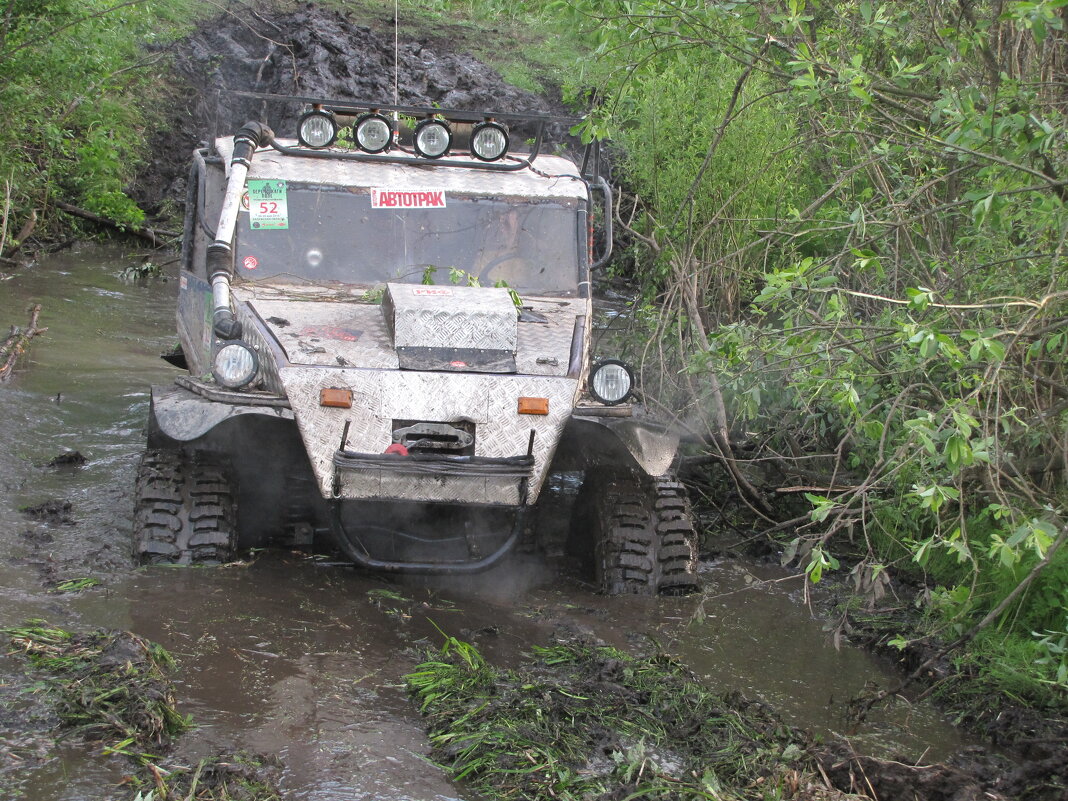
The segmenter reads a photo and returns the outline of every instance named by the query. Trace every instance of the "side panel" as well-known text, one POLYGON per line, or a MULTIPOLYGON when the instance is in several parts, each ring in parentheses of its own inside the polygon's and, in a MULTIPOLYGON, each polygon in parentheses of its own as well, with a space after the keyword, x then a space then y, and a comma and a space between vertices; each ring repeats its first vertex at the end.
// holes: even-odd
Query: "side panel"
POLYGON ((218 158, 207 157, 203 150, 194 153, 194 162, 190 180, 196 182, 195 188, 190 191, 187 201, 193 204, 193 209, 187 213, 190 219, 185 231, 190 242, 183 242, 183 262, 179 278, 179 297, 177 313, 177 326, 180 340, 191 375, 198 377, 207 375, 211 369, 212 330, 211 325, 212 301, 206 266, 207 248, 213 240, 225 184, 225 173, 218 158))
POLYGON ((179 277, 179 294, 177 316, 177 324, 180 342, 185 353, 190 373, 198 378, 211 372, 211 355, 212 333, 211 328, 212 306, 212 296, 210 284, 204 279, 183 269, 179 277))

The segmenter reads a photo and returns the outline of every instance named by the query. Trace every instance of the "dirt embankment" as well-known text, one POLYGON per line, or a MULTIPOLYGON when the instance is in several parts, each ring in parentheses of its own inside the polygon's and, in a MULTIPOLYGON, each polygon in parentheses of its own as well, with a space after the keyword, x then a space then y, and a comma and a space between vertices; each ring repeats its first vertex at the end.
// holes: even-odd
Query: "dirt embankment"
POLYGON ((302 105, 274 103, 265 108, 261 101, 231 95, 235 91, 345 100, 379 101, 387 104, 555 114, 568 113, 558 101, 524 91, 505 82, 497 71, 468 54, 448 52, 445 38, 433 45, 401 39, 395 50, 393 39, 332 11, 306 3, 292 11, 257 10, 250 6, 209 20, 175 47, 171 111, 151 140, 151 155, 129 192, 137 203, 150 214, 160 214, 167 206, 183 204, 190 151, 204 140, 234 133, 247 120, 264 118, 278 136, 293 136, 302 105))

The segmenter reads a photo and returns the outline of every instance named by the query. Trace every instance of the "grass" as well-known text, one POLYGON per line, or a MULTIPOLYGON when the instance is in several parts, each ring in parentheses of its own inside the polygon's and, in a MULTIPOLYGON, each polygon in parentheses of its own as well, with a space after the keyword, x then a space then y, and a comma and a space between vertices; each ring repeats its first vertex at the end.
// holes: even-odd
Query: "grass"
POLYGON ((450 637, 405 679, 426 720, 435 757, 456 777, 491 798, 542 800, 673 799, 762 799, 780 796, 783 785, 808 772, 807 741, 799 734, 761 706, 733 693, 716 694, 692 680, 678 662, 663 654, 639 660, 610 648, 568 642, 536 649, 529 663, 507 672, 489 665, 473 646, 450 637))
POLYGON ((80 634, 49 626, 43 621, 34 620, 24 626, 0 630, 18 652, 24 654, 44 676, 44 688, 53 697, 62 724, 91 738, 112 742, 107 748, 110 753, 120 753, 144 762, 152 758, 143 749, 164 743, 190 726, 189 719, 178 712, 172 686, 164 674, 174 665, 171 657, 162 647, 130 633, 100 630, 80 634))
POLYGON ((100 585, 100 580, 92 577, 87 577, 83 578, 71 579, 59 581, 51 591, 58 594, 78 592, 87 589, 100 585))
POLYGON ((283 801, 276 782, 277 766, 273 761, 260 756, 240 753, 200 760, 195 766, 171 766, 165 769, 154 765, 149 766, 151 788, 142 787, 133 801, 283 801))

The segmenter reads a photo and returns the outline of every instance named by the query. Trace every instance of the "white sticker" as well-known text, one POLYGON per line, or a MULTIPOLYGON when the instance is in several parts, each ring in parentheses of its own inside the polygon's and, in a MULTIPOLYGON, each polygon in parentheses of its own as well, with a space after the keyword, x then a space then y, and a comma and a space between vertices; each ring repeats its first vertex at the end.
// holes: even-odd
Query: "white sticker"
POLYGON ((446 208, 445 190, 415 191, 406 191, 371 188, 372 208, 446 208))
POLYGON ((248 191, 250 198, 250 223, 252 229, 288 229, 287 191, 286 182, 279 180, 249 180, 248 185, 248 191))

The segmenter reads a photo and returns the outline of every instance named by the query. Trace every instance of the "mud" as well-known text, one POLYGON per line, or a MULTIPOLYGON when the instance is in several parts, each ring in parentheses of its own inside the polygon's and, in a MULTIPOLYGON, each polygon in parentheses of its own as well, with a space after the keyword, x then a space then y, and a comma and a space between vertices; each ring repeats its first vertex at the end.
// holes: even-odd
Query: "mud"
POLYGON ((22 507, 19 511, 31 520, 43 522, 53 525, 74 525, 75 522, 71 515, 72 505, 70 501, 53 499, 35 505, 22 507))
POLYGON ((85 456, 78 451, 72 451, 59 454, 48 461, 47 466, 55 468, 67 468, 80 467, 86 464, 88 460, 85 456))
MULTIPOLYGON (((163 645, 178 662, 173 677, 180 714, 193 716, 195 730, 178 738, 168 759, 183 766, 244 750, 279 760, 279 790, 285 798, 330 801, 370 795, 383 801, 439 801, 478 797, 427 761, 430 747, 417 711, 405 695, 402 679, 444 632, 474 642, 494 665, 518 665, 524 652, 559 637, 593 637, 632 654, 675 653, 703 684, 718 690, 738 690, 777 709, 786 721, 829 738, 845 736, 857 752, 899 762, 939 763, 978 745, 959 735, 929 703, 877 711, 860 729, 850 730, 846 702, 869 683, 884 686, 896 675, 860 649, 836 649, 806 605, 802 585, 781 568, 736 560, 709 563, 703 569, 704 596, 686 599, 606 598, 594 595, 565 561, 522 556, 500 570, 460 582, 385 583, 380 577, 355 572, 331 557, 273 552, 221 569, 133 569, 129 541, 135 466, 142 446, 150 383, 169 383, 178 372, 158 357, 173 345, 174 280, 127 283, 120 274, 142 254, 84 247, 62 254, 0 285, 0 303, 18 307, 31 298, 43 303, 49 331, 5 387, 0 410, 0 480, 7 491, 0 500, 0 626, 20 626, 29 618, 45 618, 64 628, 125 630, 163 645), (89 461, 75 470, 47 467, 54 454, 78 449, 89 461), (62 582, 86 578, 101 582, 64 595, 52 593, 62 582), (20 511, 25 506, 58 511, 33 521, 20 511)), ((13 755, 0 758, 0 798, 130 801, 121 778, 130 773, 129 760, 71 740, 53 744, 47 710, 35 707, 23 666, 12 656, 0 656, 0 683, 6 704, 0 718, 0 743, 13 755)), ((556 480, 544 524, 564 531, 578 484, 565 475, 556 480)))

